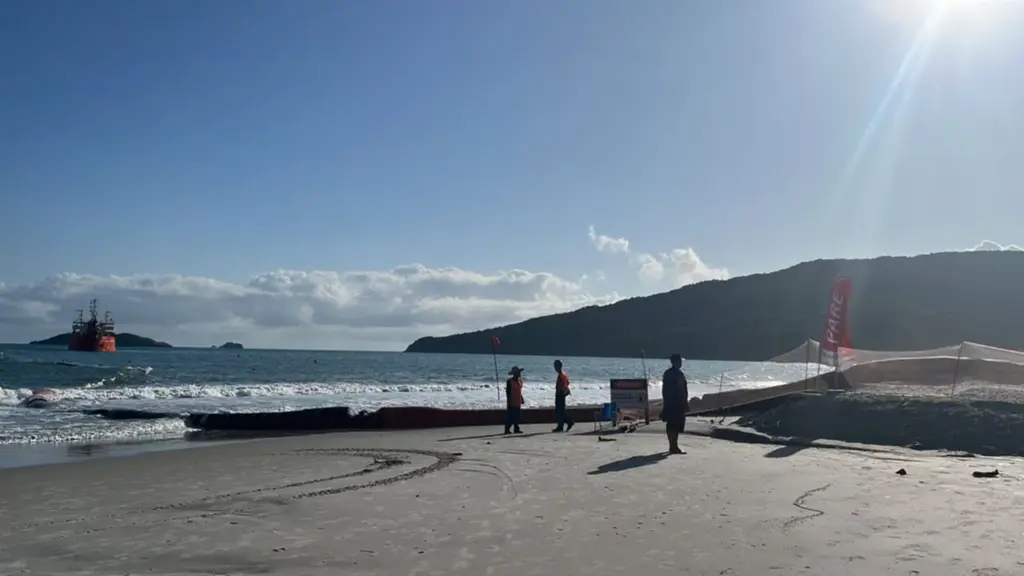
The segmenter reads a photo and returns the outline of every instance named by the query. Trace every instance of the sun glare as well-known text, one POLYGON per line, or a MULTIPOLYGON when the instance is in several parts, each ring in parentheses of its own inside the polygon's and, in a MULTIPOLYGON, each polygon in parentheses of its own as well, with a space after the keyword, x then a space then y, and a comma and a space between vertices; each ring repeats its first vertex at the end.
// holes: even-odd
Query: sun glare
POLYGON ((1013 2, 1015 0, 870 0, 870 4, 877 13, 888 20, 914 25, 918 24, 929 15, 938 12, 955 19, 964 18, 994 16, 999 12, 998 8, 1013 2))
POLYGON ((961 11, 969 13, 972 13, 988 9, 995 5, 994 0, 936 0, 939 2, 947 2, 950 4, 949 9, 953 11, 961 11))

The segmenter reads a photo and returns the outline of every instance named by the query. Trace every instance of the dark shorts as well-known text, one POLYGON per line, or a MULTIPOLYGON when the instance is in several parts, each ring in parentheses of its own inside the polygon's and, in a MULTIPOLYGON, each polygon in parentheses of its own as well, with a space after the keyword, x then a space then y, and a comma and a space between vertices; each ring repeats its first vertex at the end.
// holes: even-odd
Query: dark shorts
POLYGON ((668 429, 671 430, 676 430, 680 432, 684 431, 687 408, 685 407, 675 407, 677 408, 663 409, 661 415, 661 419, 665 422, 668 429))
POLYGON ((682 434, 685 430, 685 418, 666 420, 666 427, 667 431, 682 434))

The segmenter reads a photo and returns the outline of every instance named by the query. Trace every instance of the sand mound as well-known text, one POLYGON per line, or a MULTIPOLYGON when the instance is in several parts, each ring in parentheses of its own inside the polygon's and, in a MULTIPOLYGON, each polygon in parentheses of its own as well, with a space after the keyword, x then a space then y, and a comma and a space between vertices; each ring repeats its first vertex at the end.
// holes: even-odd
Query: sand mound
POLYGON ((737 423, 775 437, 797 437, 808 440, 821 438, 857 443, 902 446, 917 449, 962 451, 985 455, 1024 455, 1024 406, 1013 403, 920 398, 907 399, 860 392, 818 394, 797 394, 769 409, 742 417, 737 423))
POLYGON ((839 372, 816 373, 805 380, 764 388, 728 390, 721 393, 711 393, 690 400, 690 415, 731 414, 758 411, 772 407, 791 394, 806 392, 823 392, 827 390, 849 390, 886 397, 890 400, 895 397, 924 399, 947 398, 951 396, 960 401, 983 401, 1024 404, 1024 364, 987 359, 928 357, 881 360, 851 366, 839 372))

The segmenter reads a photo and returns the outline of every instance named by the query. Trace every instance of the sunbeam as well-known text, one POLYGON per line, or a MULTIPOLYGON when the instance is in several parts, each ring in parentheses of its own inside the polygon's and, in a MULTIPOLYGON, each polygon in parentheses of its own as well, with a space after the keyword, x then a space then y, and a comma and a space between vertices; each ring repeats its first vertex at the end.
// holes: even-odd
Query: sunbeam
MULTIPOLYGON (((918 69, 914 76, 915 80, 930 48, 934 38, 951 5, 949 0, 936 5, 922 24, 910 47, 902 59, 884 95, 864 130, 851 156, 846 164, 842 175, 833 194, 833 206, 846 194, 851 179, 857 172, 865 154, 874 141, 879 130, 895 98, 902 89, 912 92, 915 86, 903 86, 913 70, 918 69)), ((951 0, 958 2, 967 0, 951 0)))

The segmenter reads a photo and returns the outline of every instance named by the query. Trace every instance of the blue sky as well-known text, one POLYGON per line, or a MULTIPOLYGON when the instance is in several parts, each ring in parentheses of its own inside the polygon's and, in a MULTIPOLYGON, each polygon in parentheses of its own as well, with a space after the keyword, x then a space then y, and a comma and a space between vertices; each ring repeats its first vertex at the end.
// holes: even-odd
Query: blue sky
POLYGON ((384 271, 411 264, 491 275, 518 269, 583 283, 586 295, 632 295, 675 286, 648 286, 637 273, 642 257, 688 247, 707 267, 734 275, 773 270, 812 258, 929 252, 970 247, 983 239, 1024 244, 1017 214, 1024 213, 1024 164, 1018 157, 1024 135, 1024 4, 991 0, 862 0, 731 2, 572 0, 459 1, 221 0, 74 1, 9 0, 0 5, 0 235, 0 282, 41 291, 41 280, 62 273, 131 277, 140 274, 179 275, 244 286, 252 276, 279 270, 384 271), (630 253, 595 250, 587 229, 629 240, 630 253))

